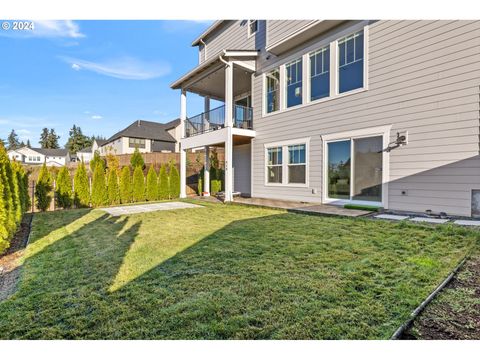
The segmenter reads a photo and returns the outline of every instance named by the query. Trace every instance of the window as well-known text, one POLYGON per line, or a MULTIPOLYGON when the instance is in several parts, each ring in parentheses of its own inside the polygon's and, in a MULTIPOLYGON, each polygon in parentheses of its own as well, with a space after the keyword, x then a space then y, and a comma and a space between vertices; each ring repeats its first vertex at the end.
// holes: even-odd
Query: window
POLYGON ((281 185, 302 186, 307 185, 307 140, 303 142, 295 140, 280 144, 266 148, 266 155, 267 159, 266 164, 266 184, 281 185))
POLYGON ((339 73, 339 93, 342 93, 363 87, 364 67, 364 35, 362 31, 344 38, 338 41, 339 73))
POLYGON ((329 70, 330 66, 330 50, 328 46, 322 49, 310 54, 310 99, 311 101, 330 96, 330 74, 329 70))
POLYGON ((286 104, 287 108, 298 105, 302 103, 302 60, 301 58, 286 65, 286 72, 287 94, 286 104))
POLYGON ((288 146, 289 161, 288 162, 288 184, 306 184, 306 149, 305 143, 300 145, 294 145, 288 146))
POLYGON ((248 23, 248 35, 249 37, 253 35, 257 32, 258 28, 258 21, 256 20, 249 20, 248 23))
POLYGON ((145 139, 131 138, 129 138, 129 147, 131 148, 135 148, 137 147, 143 149, 145 148, 145 139))
POLYGON ((282 183, 282 167, 283 163, 282 154, 282 147, 275 147, 273 148, 268 148, 267 151, 268 156, 267 171, 267 183, 282 183))
POLYGON ((278 69, 276 69, 266 74, 266 112, 269 113, 279 110, 279 103, 280 105, 279 96, 279 89, 280 73, 278 69))

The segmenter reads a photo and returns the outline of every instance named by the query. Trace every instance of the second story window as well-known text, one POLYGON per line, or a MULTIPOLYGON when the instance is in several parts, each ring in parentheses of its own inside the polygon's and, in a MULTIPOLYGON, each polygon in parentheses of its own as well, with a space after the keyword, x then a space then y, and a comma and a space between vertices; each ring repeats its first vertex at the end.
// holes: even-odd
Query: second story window
POLYGON ((258 21, 256 20, 249 20, 248 23, 248 35, 249 37, 253 35, 257 32, 258 28, 258 21))
POLYGON ((266 74, 266 112, 269 113, 279 110, 279 88, 280 74, 278 69, 276 69, 266 74))
POLYGON ((287 86, 286 97, 286 106, 287 108, 298 105, 302 103, 302 67, 303 63, 301 58, 286 65, 286 82, 287 86))
POLYGON ((145 149, 145 139, 131 138, 129 138, 129 146, 130 148, 134 148, 145 149))
POLYGON ((363 87, 364 83, 363 79, 364 75, 364 35, 362 31, 346 37, 338 41, 339 73, 339 83, 338 85, 339 93, 342 93, 363 87))
POLYGON ((310 99, 311 101, 330 96, 330 74, 329 70, 330 66, 330 50, 328 46, 315 52, 310 54, 310 99))

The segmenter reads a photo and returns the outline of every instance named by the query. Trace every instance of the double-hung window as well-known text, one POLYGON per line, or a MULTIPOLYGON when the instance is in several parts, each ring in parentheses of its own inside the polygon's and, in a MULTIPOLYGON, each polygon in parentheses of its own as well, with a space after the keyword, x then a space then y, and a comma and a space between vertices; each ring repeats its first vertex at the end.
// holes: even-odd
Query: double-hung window
POLYGON ((301 58, 286 65, 286 83, 287 87, 286 92, 286 108, 302 104, 302 73, 303 75, 302 66, 302 58, 301 58))
POLYGON ((310 100, 313 101, 322 98, 330 96, 330 50, 328 46, 321 49, 310 54, 310 100))
POLYGON ((292 145, 288 146, 288 184, 306 184, 306 144, 300 144, 298 145, 292 145))
POLYGON ((273 147, 267 149, 268 158, 267 167, 267 183, 282 183, 283 179, 282 175, 283 169, 283 164, 282 147, 273 147))
POLYGON ((279 110, 280 101, 279 96, 279 91, 280 73, 278 69, 276 69, 266 74, 266 112, 269 113, 279 110))
POLYGON ((146 139, 130 138, 129 139, 129 147, 132 148, 139 148, 143 149, 146 147, 145 140, 146 139))
POLYGON ((344 38, 338 41, 338 54, 339 64, 338 74, 339 82, 338 87, 339 93, 347 92, 356 89, 364 87, 364 35, 363 31, 361 31, 344 38))

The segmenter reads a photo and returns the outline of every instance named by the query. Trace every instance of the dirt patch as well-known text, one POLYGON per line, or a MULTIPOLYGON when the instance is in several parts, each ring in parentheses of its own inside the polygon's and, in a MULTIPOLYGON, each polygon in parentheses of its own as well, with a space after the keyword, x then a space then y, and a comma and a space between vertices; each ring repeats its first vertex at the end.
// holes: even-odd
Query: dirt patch
POLYGON ((10 248, 2 255, 0 255, 0 301, 4 300, 14 292, 20 275, 20 259, 22 256, 25 248, 27 244, 31 226, 31 223, 33 216, 32 214, 25 214, 18 230, 12 240, 10 248))
POLYGON ((480 254, 478 251, 470 258, 469 258, 460 271, 455 275, 453 279, 414 322, 412 327, 404 334, 404 339, 480 339, 480 254))

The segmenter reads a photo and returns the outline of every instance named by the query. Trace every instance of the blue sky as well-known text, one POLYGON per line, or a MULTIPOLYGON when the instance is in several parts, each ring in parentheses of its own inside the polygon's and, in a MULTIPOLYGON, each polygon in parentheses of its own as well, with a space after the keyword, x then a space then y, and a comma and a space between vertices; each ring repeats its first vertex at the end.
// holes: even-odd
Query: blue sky
MULTIPOLYGON (((61 137, 60 142, 62 146, 66 143, 69 129, 75 124, 81 127, 84 134, 109 136, 138 119, 167 122, 179 116, 179 91, 170 90, 169 84, 198 64, 198 49, 190 46, 192 40, 212 22, 206 21, 57 21, 52 22, 35 22, 34 32, 24 31, 0 30, 0 112, 0 138, 6 139, 11 130, 15 129, 21 140, 30 139, 33 147, 38 146, 39 133, 43 127, 54 128, 61 137)), ((187 100, 189 116, 203 111, 203 99, 190 93, 187 100)))

